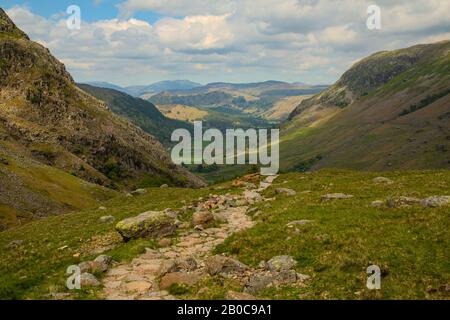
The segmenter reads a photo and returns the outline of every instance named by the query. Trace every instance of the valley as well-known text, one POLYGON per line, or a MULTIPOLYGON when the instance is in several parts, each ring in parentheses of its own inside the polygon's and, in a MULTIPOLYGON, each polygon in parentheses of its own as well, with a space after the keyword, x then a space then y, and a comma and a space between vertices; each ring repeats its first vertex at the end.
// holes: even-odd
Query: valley
MULTIPOLYGON (((32 40, 0 7, 0 300, 96 300, 333 300, 413 299, 446 300, 450 289, 450 89, 450 40, 446 40, 394 50, 377 52, 357 61, 331 86, 272 80, 246 83, 214 82, 204 84, 188 80, 166 80, 142 85, 122 86, 102 81, 76 82, 65 66, 40 42, 32 40), (179 163, 170 154, 176 144, 170 137, 176 129, 184 129, 192 141, 195 121, 202 121, 203 130, 214 129, 222 140, 227 129, 280 129, 280 143, 263 148, 281 151, 270 156, 279 171, 267 176, 261 174, 264 164, 179 163), (373 290, 367 286, 367 267, 380 268, 381 289, 373 290), (68 287, 69 273, 79 280, 79 287, 68 287)), ((240 150, 232 138, 234 160, 252 156, 245 143, 240 150)), ((192 142, 189 152, 212 141, 203 138, 192 142)), ((278 137, 278 132, 270 132, 270 137, 278 137)))

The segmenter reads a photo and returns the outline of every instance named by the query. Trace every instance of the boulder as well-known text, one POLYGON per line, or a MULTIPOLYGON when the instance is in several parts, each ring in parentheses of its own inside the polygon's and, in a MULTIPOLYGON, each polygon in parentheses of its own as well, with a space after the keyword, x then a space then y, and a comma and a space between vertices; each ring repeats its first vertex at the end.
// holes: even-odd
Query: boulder
POLYGON ((420 199, 413 197, 408 197, 403 196, 399 197, 395 197, 387 199, 386 203, 388 207, 393 208, 397 208, 408 207, 408 206, 420 203, 421 201, 420 199))
POLYGON ((284 188, 276 188, 275 190, 276 194, 285 194, 289 196, 293 196, 296 195, 296 191, 292 189, 284 188))
POLYGON ((164 275, 161 279, 159 284, 159 288, 162 290, 166 290, 170 288, 172 285, 176 284, 181 285, 192 286, 194 285, 201 280, 201 279, 200 275, 195 273, 179 272, 172 272, 164 275))
POLYGON ((322 196, 322 199, 326 200, 341 199, 346 199, 353 198, 353 195, 349 195, 342 193, 333 193, 331 194, 327 194, 322 196))
POLYGON ((192 224, 195 226, 204 226, 209 224, 214 221, 214 215, 208 211, 197 211, 193 213, 192 220, 192 224))
POLYGON ((94 272, 106 272, 110 266, 112 262, 112 257, 110 256, 104 255, 100 255, 94 259, 91 263, 91 271, 94 272))
POLYGON ((168 188, 169 187, 168 184, 164 184, 159 187, 161 188, 168 188))
POLYGON ((243 272, 249 268, 244 264, 239 261, 232 258, 218 255, 214 256, 210 256, 205 262, 205 266, 206 270, 210 275, 225 274, 237 272, 243 272))
POLYGON ((116 229, 126 241, 139 238, 159 238, 172 235, 176 232, 176 226, 173 219, 169 217, 163 212, 154 211, 150 211, 141 214, 135 217, 125 219, 117 223, 116 229))
POLYGON ((100 283, 94 275, 90 273, 85 272, 80 275, 80 283, 81 287, 87 287, 100 286, 100 283))
POLYGON ((271 259, 267 262, 267 266, 269 270, 274 271, 289 270, 293 268, 296 264, 297 263, 293 257, 291 256, 285 255, 281 255, 283 256, 276 256, 271 259))
POLYGON ((450 203, 450 196, 431 196, 420 201, 421 205, 425 207, 439 207, 450 203))

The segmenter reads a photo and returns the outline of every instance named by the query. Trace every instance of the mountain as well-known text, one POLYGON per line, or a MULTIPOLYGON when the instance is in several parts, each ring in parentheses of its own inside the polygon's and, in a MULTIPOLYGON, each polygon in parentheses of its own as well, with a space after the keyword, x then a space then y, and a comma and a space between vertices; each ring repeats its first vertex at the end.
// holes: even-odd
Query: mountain
POLYGON ((85 84, 78 84, 79 88, 100 100, 104 101, 111 110, 112 111, 117 114, 125 117, 148 133, 154 136, 165 145, 171 145, 171 134, 175 129, 182 128, 192 130, 192 126, 184 121, 179 121, 170 119, 165 116, 150 102, 142 99, 133 97, 125 93, 116 90, 97 87, 85 84))
POLYGON ((327 90, 301 102, 290 115, 282 131, 280 149, 283 169, 305 170, 310 168, 333 167, 351 168, 369 170, 450 168, 450 40, 431 44, 419 45, 399 50, 378 52, 356 63, 332 86, 327 90))
POLYGON ((105 104, 78 88, 62 63, 53 57, 47 48, 30 40, 9 18, 0 8, 0 171, 1 181, 0 214, 3 218, 21 215, 37 217, 60 211, 58 209, 77 207, 74 202, 84 202, 78 191, 95 200, 104 196, 94 194, 104 189, 91 183, 118 188, 134 188, 142 183, 159 185, 165 183, 180 186, 203 186, 204 182, 180 166, 174 165, 159 141, 131 123, 111 112, 105 104))
POLYGON ((136 97, 141 96, 145 94, 150 94, 159 93, 165 91, 170 91, 189 90, 198 87, 202 86, 201 84, 187 80, 168 80, 164 81, 157 82, 147 86, 132 86, 125 88, 129 93, 136 97))
POLYGON ((130 92, 126 89, 120 86, 107 82, 96 81, 92 81, 92 82, 81 83, 88 85, 100 88, 112 89, 118 91, 128 94, 130 94, 130 92))
MULTIPOLYGON (((159 106, 164 105, 182 105, 191 107, 212 108, 223 113, 236 114, 245 114, 260 117, 266 117, 268 110, 272 109, 270 114, 277 114, 276 108, 278 108, 280 100, 290 97, 298 97, 297 101, 301 101, 301 96, 315 94, 326 89, 326 86, 309 86, 302 84, 292 84, 284 82, 271 80, 269 81, 254 83, 226 83, 222 82, 210 83, 204 86, 194 88, 189 90, 167 91, 152 95, 146 99, 159 106)), ((274 117, 277 119, 283 118, 286 112, 280 111, 280 118, 274 117)))

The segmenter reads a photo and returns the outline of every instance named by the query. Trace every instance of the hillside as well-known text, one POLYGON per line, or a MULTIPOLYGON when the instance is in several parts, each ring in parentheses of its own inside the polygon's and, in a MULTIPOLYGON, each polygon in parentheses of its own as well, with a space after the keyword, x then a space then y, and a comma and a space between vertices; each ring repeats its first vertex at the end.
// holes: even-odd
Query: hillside
POLYGON ((48 190, 47 183, 51 184, 53 188, 76 192, 86 185, 86 191, 96 191, 87 182, 118 188, 134 188, 144 181, 148 184, 159 184, 166 183, 182 186, 202 186, 203 182, 183 168, 172 164, 162 145, 152 136, 145 133, 139 128, 111 112, 105 104, 77 88, 71 76, 65 69, 64 65, 54 58, 46 48, 32 41, 14 25, 4 11, 0 9, 0 147, 2 159, 1 174, 10 183, 2 184, 2 216, 11 215, 11 212, 26 213, 30 216, 43 216, 50 212, 55 212, 57 208, 78 207, 63 198, 58 198, 48 190), (61 180, 53 179, 52 175, 61 176, 61 180), (37 201, 35 196, 38 192, 41 200, 37 201), (40 208, 38 203, 46 204, 40 208), (33 167, 40 170, 32 171, 33 167))
POLYGON ((450 41, 443 41, 434 44, 420 45, 400 50, 379 52, 358 62, 350 69, 329 89, 302 102, 291 114, 287 123, 283 126, 280 149, 283 169, 306 170, 310 168, 337 167, 367 170, 413 169, 428 168, 449 168, 450 160, 450 94, 450 41))
POLYGON ((167 146, 171 144, 171 135, 174 130, 180 128, 192 129, 190 125, 183 121, 178 121, 170 119, 165 116, 151 103, 145 100, 139 98, 135 98, 125 93, 113 89, 101 88, 84 84, 78 84, 78 87, 98 99, 105 102, 111 111, 128 119, 146 132, 156 137, 162 143, 167 146))

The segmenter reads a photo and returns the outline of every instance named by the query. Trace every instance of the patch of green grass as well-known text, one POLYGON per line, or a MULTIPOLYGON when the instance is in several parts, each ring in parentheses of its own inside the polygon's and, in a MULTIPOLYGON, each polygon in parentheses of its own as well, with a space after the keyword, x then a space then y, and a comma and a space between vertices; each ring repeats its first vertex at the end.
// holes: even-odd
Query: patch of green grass
MULTIPOLYGON (((276 195, 276 201, 259 205, 262 212, 255 227, 232 236, 216 249, 216 253, 227 253, 235 256, 244 263, 255 266, 262 260, 268 261, 273 256, 286 254, 294 256, 298 263, 296 271, 313 276, 306 288, 274 288, 260 294, 268 298, 287 299, 443 299, 446 293, 440 291, 429 293, 428 288, 436 289, 450 282, 450 212, 447 207, 435 208, 424 208, 420 206, 393 209, 372 207, 370 202, 392 196, 414 196, 420 198, 433 195, 450 194, 450 171, 419 171, 382 173, 396 182, 391 185, 376 185, 371 179, 381 174, 334 170, 324 170, 308 174, 289 174, 280 176, 276 181, 275 187, 279 186, 295 189, 298 194, 294 197, 276 195), (380 290, 368 290, 365 285, 367 277, 366 268, 372 264, 378 265, 384 273, 380 290), (341 192, 354 195, 352 199, 329 201, 321 201, 322 194, 341 192), (285 226, 288 222, 307 218, 311 223, 298 227, 298 234, 285 226)), ((266 197, 275 196, 273 189, 268 189, 266 197)))

